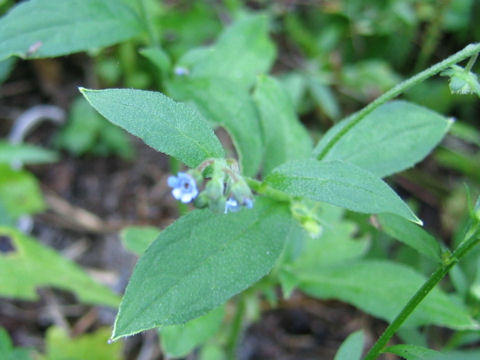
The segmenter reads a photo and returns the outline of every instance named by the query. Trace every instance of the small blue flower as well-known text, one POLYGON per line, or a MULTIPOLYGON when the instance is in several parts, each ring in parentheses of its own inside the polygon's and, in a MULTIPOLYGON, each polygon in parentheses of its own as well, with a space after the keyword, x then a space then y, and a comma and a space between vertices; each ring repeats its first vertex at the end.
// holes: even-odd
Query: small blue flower
POLYGON ((231 197, 226 201, 225 206, 224 214, 225 212, 225 214, 229 212, 236 212, 240 210, 240 206, 238 204, 237 200, 236 200, 232 197, 231 197))
POLYGON ((198 191, 196 183, 193 177, 187 173, 182 172, 178 172, 177 176, 170 176, 167 181, 169 186, 173 188, 172 192, 171 192, 174 198, 181 201, 183 203, 189 203, 198 195, 198 191))
POLYGON ((251 208, 253 207, 253 203, 252 199, 248 198, 244 199, 241 205, 240 206, 238 202, 235 198, 231 197, 226 201, 225 205, 225 209, 224 213, 232 212, 236 212, 240 210, 241 206, 245 206, 247 208, 251 208))

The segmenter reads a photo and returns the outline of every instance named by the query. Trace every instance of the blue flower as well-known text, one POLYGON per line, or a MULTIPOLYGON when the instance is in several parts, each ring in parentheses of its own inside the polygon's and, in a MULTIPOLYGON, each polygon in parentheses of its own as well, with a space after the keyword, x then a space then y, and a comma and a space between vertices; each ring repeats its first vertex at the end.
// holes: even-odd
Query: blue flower
POLYGON ((225 212, 225 214, 229 212, 235 212, 239 211, 242 205, 246 207, 247 208, 251 208, 253 207, 253 203, 252 199, 248 198, 244 199, 241 205, 239 205, 237 200, 235 198, 231 197, 226 201, 225 206, 224 214, 225 212))
POLYGON ((238 204, 237 200, 236 200, 232 197, 231 197, 226 201, 225 206, 224 214, 225 212, 225 214, 229 212, 236 212, 240 210, 240 206, 238 204))
POLYGON ((168 179, 168 185, 173 188, 171 192, 174 198, 181 201, 183 203, 189 203, 198 195, 198 191, 196 183, 193 177, 187 173, 178 172, 177 176, 170 176, 168 179))

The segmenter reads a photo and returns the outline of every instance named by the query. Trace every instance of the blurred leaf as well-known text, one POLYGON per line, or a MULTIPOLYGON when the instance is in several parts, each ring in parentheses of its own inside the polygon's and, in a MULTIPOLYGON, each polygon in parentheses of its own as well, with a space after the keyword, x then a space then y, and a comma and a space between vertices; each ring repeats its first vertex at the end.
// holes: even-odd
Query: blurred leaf
MULTIPOLYGON (((335 266, 327 267, 314 267, 295 271, 294 275, 297 277, 300 289, 310 295, 322 299, 337 299, 351 304, 372 315, 390 322, 395 318, 411 297, 422 285, 426 281, 425 277, 412 269, 403 265, 384 260, 363 260, 335 266)), ((447 295, 436 287, 423 301, 405 322, 404 327, 415 327, 430 324, 456 329, 477 329, 478 325, 470 316, 463 306, 452 301, 447 295)))
POLYGON ((187 355, 197 347, 203 344, 219 331, 225 312, 225 308, 222 306, 200 317, 190 321, 182 325, 177 325, 169 326, 159 329, 162 348, 168 357, 175 357, 173 358, 183 357, 187 355))
POLYGON ((55 146, 68 151, 76 156, 91 154, 99 156, 118 155, 125 159, 131 159, 133 155, 133 148, 126 134, 116 126, 113 125, 95 111, 84 98, 78 97, 73 103, 71 107, 68 122, 54 138, 54 142, 55 146))
POLYGON ((0 60, 0 84, 1 84, 6 80, 7 80, 16 63, 16 59, 14 58, 6 58, 8 59, 0 60))
POLYGON ((43 211, 45 206, 39 185, 35 177, 27 171, 17 170, 10 169, 10 165, 0 164, 0 203, 3 208, 12 218, 16 219, 22 215, 33 214, 43 211))
POLYGON ((385 349, 384 352, 391 353, 398 355, 407 360, 476 360, 480 358, 480 351, 475 349, 469 350, 464 350, 444 352, 440 352, 430 349, 418 346, 401 344, 402 345, 397 345, 391 346, 385 349))
POLYGON ((171 61, 167 53, 162 49, 158 47, 149 47, 140 50, 140 54, 146 57, 150 61, 154 64, 161 74, 162 78, 166 78, 168 74, 170 74, 172 66, 171 61))
POLYGON ((386 348, 383 352, 388 353, 392 353, 402 357, 408 360, 438 360, 443 359, 442 355, 440 352, 430 349, 419 346, 413 345, 402 344, 398 345, 391 346, 386 348))
POLYGON ((0 20, 0 60, 13 55, 23 58, 36 58, 58 56, 111 45, 129 39, 144 30, 143 25, 136 13, 130 8, 118 0, 29 0, 16 5, 0 20))
POLYGON ((455 170, 460 172, 464 175, 477 181, 480 182, 480 167, 478 166, 480 159, 480 153, 470 155, 462 153, 456 150, 450 149, 444 147, 440 147, 435 153, 434 157, 437 163, 443 167, 455 170))
POLYGON ((5 227, 0 227, 0 236, 8 238, 13 247, 13 251, 0 254, 0 296, 30 300, 34 300, 38 298, 35 288, 42 286, 51 286, 74 292, 82 302, 105 305, 116 307, 119 302, 119 297, 110 290, 96 282, 75 264, 65 259, 53 250, 41 244, 35 239, 22 234, 13 228, 5 227))
POLYGON ((462 140, 470 143, 480 147, 480 131, 475 128, 474 126, 467 124, 463 122, 457 122, 454 122, 450 129, 449 134, 458 138, 462 140))
POLYGON ((52 326, 47 330, 46 341, 46 349, 47 355, 45 360, 118 360, 122 359, 122 351, 123 343, 119 342, 111 344, 107 343, 110 333, 110 328, 101 328, 90 334, 85 334, 75 338, 69 337, 67 333, 59 327, 52 326))
POLYGON ((378 96, 391 88, 401 81, 401 78, 396 74, 388 63, 383 60, 370 59, 368 60, 360 61, 354 64, 348 65, 342 67, 342 78, 341 76, 342 85, 351 88, 366 100, 369 100, 378 96))
POLYGON ((417 225, 407 221, 398 216, 389 214, 380 214, 378 217, 382 230, 395 239, 402 242, 416 250, 420 253, 436 261, 437 263, 442 261, 442 252, 439 244, 437 240, 427 232, 417 225))
MULTIPOLYGON (((322 160, 342 160, 353 164, 370 171, 380 177, 384 177, 411 167, 424 158, 441 140, 448 130, 452 122, 446 118, 432 111, 414 104, 403 101, 394 101, 380 106, 364 118, 337 141, 322 160)), ((327 132, 314 149, 313 156, 318 156, 330 143, 332 139, 337 134, 351 121, 352 116, 336 125, 327 132)))
POLYGON ((207 120, 224 127, 232 137, 233 142, 238 153, 243 172, 246 176, 253 176, 257 174, 263 154, 262 137, 258 114, 253 101, 247 90, 239 87, 235 82, 225 78, 199 78, 180 77, 167 83, 167 89, 176 99, 186 101, 193 101, 207 120))
POLYGON ((130 226, 123 229, 120 235, 123 246, 128 250, 134 253, 139 256, 143 254, 154 240, 158 237, 160 233, 160 229, 153 227, 130 226))
POLYGON ((327 84, 323 84, 319 81, 311 78, 308 82, 310 92, 314 100, 317 105, 327 117, 333 120, 337 120, 340 116, 340 110, 338 102, 334 94, 330 88, 327 84))
POLYGON ((364 333, 360 330, 349 335, 345 341, 342 344, 336 354, 334 360, 360 360, 363 352, 364 342, 364 333))
POLYGON ((396 193, 384 182, 368 171, 351 164, 340 161, 319 161, 311 159, 309 160, 298 160, 289 162, 278 167, 265 179, 265 183, 276 189, 293 196, 304 197, 312 200, 325 202, 354 211, 373 214, 384 213, 395 214, 417 223, 422 223, 396 193))
POLYGON ((175 102, 161 93, 157 92, 127 89, 90 90, 81 88, 81 92, 96 110, 114 124, 120 126, 134 135, 139 137, 148 145, 159 151, 175 157, 190 167, 195 167, 206 159, 213 157, 222 158, 224 154, 222 146, 207 122, 194 106, 175 102))
POLYGON ((12 144, 8 142, 0 140, 0 163, 12 164, 13 163, 19 162, 25 165, 36 164, 50 163, 54 162, 58 160, 58 155, 56 152, 41 148, 36 146, 25 144, 12 144))
POLYGON ((308 237, 305 242, 303 250, 293 264, 294 267, 326 266, 336 264, 346 263, 360 257, 365 254, 368 249, 370 243, 367 237, 359 238, 353 238, 357 228, 355 223, 343 219, 344 209, 339 208, 325 203, 321 203, 315 202, 318 206, 318 214, 316 219, 310 219, 316 222, 320 227, 320 233, 317 238, 308 237))
POLYGON ((207 345, 203 346, 199 356, 199 360, 222 360, 226 359, 226 356, 222 347, 218 345, 212 344, 205 344, 207 345))
POLYGON ((268 72, 274 60, 276 51, 274 44, 270 39, 268 35, 269 20, 266 16, 260 15, 245 16, 236 21, 229 27, 224 30, 216 42, 212 47, 201 49, 200 52, 196 49, 192 49, 179 60, 178 65, 189 69, 189 76, 198 77, 221 77, 231 79, 237 83, 242 87, 250 87, 255 81, 257 75, 268 72))
POLYGON ((263 167, 263 174, 267 174, 271 172, 273 168, 289 160, 308 158, 311 152, 312 146, 312 142, 307 131, 297 118, 294 107, 288 94, 277 79, 267 76, 260 76, 257 81, 256 89, 253 96, 259 111, 265 146, 265 151, 263 167))
POLYGON ((196 210, 189 213, 161 232, 158 237, 139 261, 131 278, 117 316, 112 337, 114 339, 134 334, 153 327, 181 324, 203 315, 245 289, 268 273, 282 252, 290 228, 294 225, 287 207, 263 198, 258 198, 252 209, 244 209, 237 213, 217 214, 207 210, 196 210))

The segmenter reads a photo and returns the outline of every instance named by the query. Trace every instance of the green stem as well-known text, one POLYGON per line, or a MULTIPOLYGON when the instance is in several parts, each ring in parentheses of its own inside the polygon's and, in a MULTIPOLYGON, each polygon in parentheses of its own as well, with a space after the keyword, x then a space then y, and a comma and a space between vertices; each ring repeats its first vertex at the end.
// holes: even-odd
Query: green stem
POLYGON ((243 296, 240 296, 237 306, 235 314, 231 327, 231 331, 227 340, 226 348, 227 356, 227 360, 233 360, 237 359, 236 354, 239 340, 242 329, 244 316, 246 308, 245 300, 243 296))
POLYGON ((348 124, 343 127, 330 141, 320 153, 317 157, 319 160, 323 159, 336 143, 350 130, 364 118, 378 107, 383 104, 399 95, 411 87, 435 75, 453 65, 480 52, 480 43, 475 43, 467 46, 462 50, 412 77, 400 83, 382 95, 358 112, 354 114, 348 124))
POLYGON ((469 72, 470 72, 478 57, 478 53, 476 53, 470 58, 465 68, 466 71, 469 72))
POLYGON ((461 243, 454 252, 447 257, 439 267, 422 286, 409 301, 393 321, 386 329, 374 345, 369 351, 363 360, 375 360, 379 355, 392 337, 404 322, 416 308, 420 303, 440 281, 457 262, 464 256, 475 246, 480 243, 480 229, 477 224, 475 232, 461 243))
POLYGON ((435 9, 436 11, 431 22, 429 24, 417 62, 414 68, 416 72, 425 67, 438 45, 439 40, 441 32, 441 28, 445 12, 451 0, 440 0, 438 5, 436 3, 435 9))
POLYGON ((250 178, 245 178, 246 181, 250 188, 259 194, 281 202, 290 202, 291 198, 289 195, 281 191, 274 189, 270 187, 266 184, 254 179, 250 178))
POLYGON ((147 0, 139 0, 140 9, 141 15, 146 26, 149 36, 150 44, 153 46, 157 46, 161 43, 160 42, 157 32, 156 33, 155 28, 150 16, 148 15, 147 10, 147 0))

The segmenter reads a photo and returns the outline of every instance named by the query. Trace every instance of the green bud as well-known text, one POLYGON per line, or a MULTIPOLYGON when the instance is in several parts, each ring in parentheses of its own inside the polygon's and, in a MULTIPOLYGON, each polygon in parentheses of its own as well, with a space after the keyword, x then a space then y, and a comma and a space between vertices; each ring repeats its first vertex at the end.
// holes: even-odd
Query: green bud
POLYGON ((208 197, 213 200, 216 200, 223 196, 224 192, 224 186, 223 179, 215 178, 213 179, 212 179, 206 184, 205 188, 205 192, 208 197))
POLYGON ((196 208, 206 208, 209 204, 209 199, 205 192, 201 192, 195 199, 193 203, 196 208))
POLYGON ((248 199, 252 199, 252 194, 250 189, 243 179, 233 183, 231 187, 231 192, 233 196, 238 202, 238 203, 243 205, 246 200, 248 199))
POLYGON ((190 176, 192 176, 196 183, 197 184, 199 185, 202 184, 203 180, 203 177, 201 172, 196 169, 192 169, 187 172, 190 176))
POLYGON ((226 200, 225 197, 221 197, 215 200, 211 200, 209 203, 209 209, 214 212, 217 213, 224 213, 225 211, 226 200))

